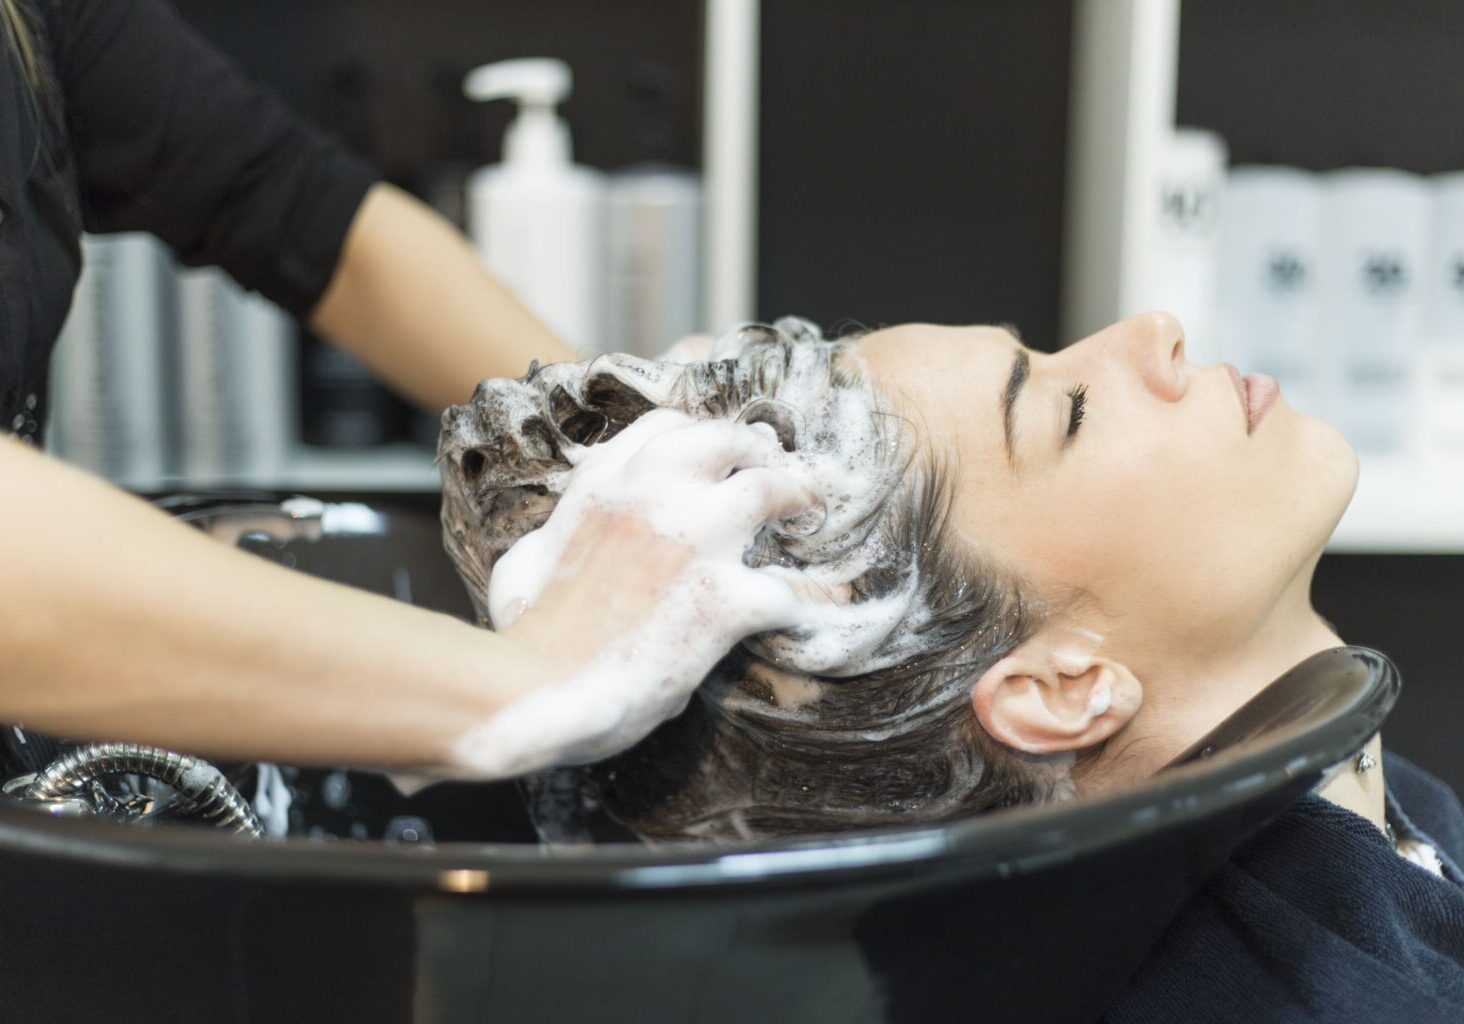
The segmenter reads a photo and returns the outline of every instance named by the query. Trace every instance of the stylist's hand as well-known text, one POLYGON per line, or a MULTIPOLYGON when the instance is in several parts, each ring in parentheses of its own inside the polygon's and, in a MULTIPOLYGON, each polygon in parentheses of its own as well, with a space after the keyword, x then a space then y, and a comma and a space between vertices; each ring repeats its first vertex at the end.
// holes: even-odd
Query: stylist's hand
POLYGON ((496 565, 487 595, 494 626, 544 670, 520 698, 464 737, 455 749, 456 768, 479 777, 506 777, 558 764, 586 763, 625 750, 685 707, 696 686, 735 644, 748 635, 795 624, 800 604, 780 570, 747 568, 741 558, 763 523, 809 509, 816 500, 797 463, 782 450, 769 427, 720 421, 695 421, 680 413, 660 409, 645 415, 609 442, 580 450, 565 493, 545 526, 523 537, 496 565))

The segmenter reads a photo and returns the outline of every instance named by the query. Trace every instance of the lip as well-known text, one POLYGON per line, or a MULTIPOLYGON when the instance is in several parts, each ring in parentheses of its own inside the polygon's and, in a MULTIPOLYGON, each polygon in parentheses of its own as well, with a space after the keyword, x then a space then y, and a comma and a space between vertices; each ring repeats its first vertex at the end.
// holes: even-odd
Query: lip
POLYGON ((1255 373, 1242 376, 1236 367, 1226 362, 1224 365, 1236 389, 1242 410, 1246 418, 1247 434, 1253 433, 1257 425, 1274 403, 1280 393, 1280 388, 1275 379, 1265 374, 1255 373))
POLYGON ((1246 419, 1248 434, 1250 431, 1249 414, 1248 410, 1249 405, 1246 386, 1237 368, 1229 363, 1222 363, 1231 379, 1239 399, 1242 412, 1246 419))
POLYGON ((1245 386, 1247 403, 1248 433, 1253 433, 1260 421, 1274 404, 1280 393, 1280 387, 1275 379, 1267 375, 1259 373, 1245 375, 1243 382, 1245 386))

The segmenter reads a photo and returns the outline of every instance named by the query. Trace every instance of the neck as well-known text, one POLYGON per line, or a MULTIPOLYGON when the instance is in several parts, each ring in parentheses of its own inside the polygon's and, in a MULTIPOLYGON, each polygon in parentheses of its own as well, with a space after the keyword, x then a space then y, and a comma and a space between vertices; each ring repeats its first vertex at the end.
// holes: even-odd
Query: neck
MULTIPOLYGON (((1080 792, 1095 792, 1130 784, 1152 775, 1295 665, 1314 654, 1344 644, 1330 625, 1312 608, 1308 594, 1314 559, 1248 641, 1220 654, 1200 660, 1152 667, 1138 678, 1145 686, 1145 706, 1128 726, 1112 738, 1075 780, 1080 792)), ((1365 747, 1378 764, 1364 774, 1345 768, 1318 794, 1384 827, 1384 808, 1380 734, 1365 747)))

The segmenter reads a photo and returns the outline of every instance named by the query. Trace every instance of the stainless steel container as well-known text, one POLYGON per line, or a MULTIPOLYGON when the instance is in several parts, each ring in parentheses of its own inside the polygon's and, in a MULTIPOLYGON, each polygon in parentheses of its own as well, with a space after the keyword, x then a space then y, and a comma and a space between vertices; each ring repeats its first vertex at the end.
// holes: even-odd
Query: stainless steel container
POLYGON ((86 237, 82 241, 83 265, 70 312, 57 343, 51 387, 50 449, 59 457, 125 485, 153 486, 168 470, 164 341, 168 327, 167 251, 158 240, 142 233, 86 237))

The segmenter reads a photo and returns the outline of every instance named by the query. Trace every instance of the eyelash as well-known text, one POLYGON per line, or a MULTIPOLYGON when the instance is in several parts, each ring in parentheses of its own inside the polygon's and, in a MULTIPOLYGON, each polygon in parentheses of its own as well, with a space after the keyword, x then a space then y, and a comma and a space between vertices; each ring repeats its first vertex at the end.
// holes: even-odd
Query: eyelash
POLYGON ((1087 389, 1086 385, 1080 384, 1075 386, 1066 393, 1071 401, 1071 415, 1065 439, 1065 443, 1076 434, 1084 418, 1087 389))

